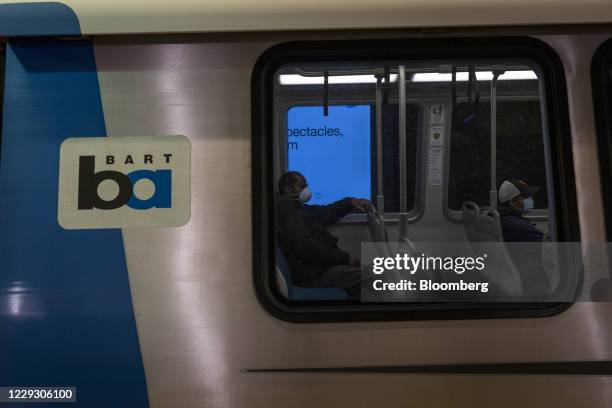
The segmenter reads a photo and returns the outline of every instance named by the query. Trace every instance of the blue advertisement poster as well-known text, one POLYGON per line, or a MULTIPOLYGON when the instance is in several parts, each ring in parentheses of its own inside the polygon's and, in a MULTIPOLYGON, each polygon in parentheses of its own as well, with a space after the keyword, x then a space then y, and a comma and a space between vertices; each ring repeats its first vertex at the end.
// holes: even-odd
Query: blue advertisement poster
POLYGON ((329 116, 323 116, 323 106, 300 106, 289 109, 287 116, 287 133, 288 169, 300 172, 305 175, 313 195, 309 204, 327 204, 348 196, 371 199, 371 109, 370 105, 329 105, 329 116))

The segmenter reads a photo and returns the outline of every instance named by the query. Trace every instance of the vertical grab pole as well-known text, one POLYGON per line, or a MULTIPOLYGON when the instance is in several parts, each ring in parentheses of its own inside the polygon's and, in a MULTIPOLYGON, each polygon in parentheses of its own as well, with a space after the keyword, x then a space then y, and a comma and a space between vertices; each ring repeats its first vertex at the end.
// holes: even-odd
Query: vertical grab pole
POLYGON ((400 186, 399 190, 400 196, 400 203, 399 226, 398 234, 400 241, 408 237, 407 190, 407 179, 406 126, 406 74, 404 65, 398 66, 399 106, 399 167, 400 171, 399 180, 400 186))
POLYGON ((491 144, 490 148, 491 154, 491 187, 489 201, 490 199, 490 210, 492 211, 497 208, 497 191, 496 168, 496 141, 497 137, 496 130, 496 87, 499 76, 505 72, 503 69, 497 69, 493 66, 493 77, 491 81, 491 144))
POLYGON ((382 124, 382 89, 381 84, 382 76, 377 75, 376 90, 376 130, 377 152, 377 206, 378 210, 381 214, 384 213, 383 177, 383 167, 382 124))
POLYGON ((398 68, 399 74, 399 154, 399 165, 400 171, 399 180, 400 186, 399 190, 400 196, 400 213, 407 213, 407 190, 406 173, 407 169, 406 156, 406 89, 405 66, 401 64, 398 68))
POLYGON ((329 75, 327 70, 325 70, 324 73, 324 77, 323 98, 323 114, 326 118, 327 117, 329 113, 329 84, 328 79, 329 81, 329 75))

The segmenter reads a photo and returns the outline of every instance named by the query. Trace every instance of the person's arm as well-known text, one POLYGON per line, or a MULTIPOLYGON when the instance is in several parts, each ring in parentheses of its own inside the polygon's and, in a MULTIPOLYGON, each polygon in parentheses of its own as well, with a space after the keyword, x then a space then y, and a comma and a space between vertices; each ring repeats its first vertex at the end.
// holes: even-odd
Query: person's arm
POLYGON ((314 265, 327 266, 349 264, 351 260, 350 254, 334 246, 322 245, 314 238, 304 222, 303 218, 299 217, 294 220, 288 225, 287 238, 291 240, 291 247, 296 255, 301 259, 314 265))
POLYGON ((323 206, 313 205, 306 205, 307 209, 315 214, 320 221, 325 225, 328 226, 333 224, 346 215, 356 209, 365 212, 371 207, 371 203, 365 199, 348 197, 328 205, 323 206))
POLYGON ((321 223, 327 226, 334 224, 343 217, 351 212, 354 208, 351 202, 353 198, 348 197, 327 205, 305 205, 309 212, 314 213, 321 223))
POLYGON ((501 218, 501 223, 504 241, 507 242, 542 242, 544 238, 544 233, 536 227, 527 218, 510 215, 501 218))

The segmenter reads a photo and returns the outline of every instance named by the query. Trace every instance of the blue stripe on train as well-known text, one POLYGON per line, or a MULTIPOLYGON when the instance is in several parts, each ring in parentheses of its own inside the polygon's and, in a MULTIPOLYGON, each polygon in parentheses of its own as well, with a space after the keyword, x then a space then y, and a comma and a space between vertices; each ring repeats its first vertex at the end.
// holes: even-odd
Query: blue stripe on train
POLYGON ((28 2, 16 3, 0 4, 0 36, 34 36, 57 35, 80 35, 81 31, 78 19, 74 11, 66 5, 58 2, 40 2, 36 3, 28 2))
POLYGON ((0 386, 77 386, 77 403, 69 406, 98 407, 148 407, 144 373, 131 301, 121 230, 62 230, 57 221, 59 146, 68 137, 104 136, 106 132, 92 44, 87 41, 21 40, 12 42, 7 46, 3 128, 0 165, 0 386))

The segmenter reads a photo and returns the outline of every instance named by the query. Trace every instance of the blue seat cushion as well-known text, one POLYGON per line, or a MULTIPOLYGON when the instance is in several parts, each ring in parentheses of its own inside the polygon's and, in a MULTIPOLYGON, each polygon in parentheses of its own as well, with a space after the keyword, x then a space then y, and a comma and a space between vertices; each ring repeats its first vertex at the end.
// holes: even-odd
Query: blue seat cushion
POLYGON ((312 288, 306 288, 293 286, 288 289, 289 298, 296 301, 315 300, 343 300, 348 299, 348 295, 343 289, 334 287, 312 288))
POLYGON ((318 300, 343 300, 348 298, 347 294, 343 289, 334 287, 312 288, 306 288, 294 286, 288 264, 277 242, 275 250, 276 250, 276 263, 287 285, 288 291, 288 298, 295 301, 318 300))

